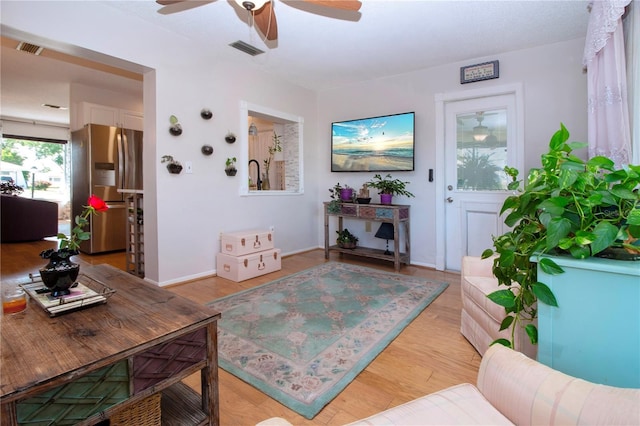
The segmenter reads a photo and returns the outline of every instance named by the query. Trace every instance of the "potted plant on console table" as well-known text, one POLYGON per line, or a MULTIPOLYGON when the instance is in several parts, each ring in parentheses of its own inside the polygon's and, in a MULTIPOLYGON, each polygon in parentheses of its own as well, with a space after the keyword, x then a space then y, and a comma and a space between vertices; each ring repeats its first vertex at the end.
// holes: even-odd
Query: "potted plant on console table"
POLYGON ((342 187, 340 183, 337 183, 333 188, 329 188, 330 196, 331 200, 328 206, 328 212, 335 214, 340 212, 341 194, 342 187))
POLYGON ((383 177, 379 174, 375 174, 373 179, 366 183, 370 187, 378 189, 380 194, 381 204, 391 204, 393 195, 401 195, 410 198, 415 196, 406 189, 406 185, 410 183, 394 178, 389 174, 388 174, 383 177))
MULTIPOLYGON (((548 152, 542 156, 542 168, 532 168, 521 192, 505 199, 501 212, 507 214, 505 222, 512 230, 494 239, 494 249, 484 250, 483 258, 494 256, 493 273, 503 288, 488 295, 491 300, 505 308, 506 315, 501 325, 501 330, 511 328, 511 342, 502 339, 495 342, 513 347, 515 329, 523 326, 533 344, 539 343, 538 360, 559 369, 560 364, 544 357, 557 356, 589 343, 590 348, 578 355, 573 351, 567 368, 577 368, 586 353, 595 354, 602 366, 620 365, 624 368, 634 363, 601 358, 615 352, 611 346, 622 346, 626 338, 615 333, 616 329, 626 329, 620 325, 634 323, 635 330, 625 330, 626 335, 640 335, 639 293, 640 263, 616 261, 600 258, 640 260, 640 194, 637 189, 640 182, 640 166, 632 165, 617 169, 609 158, 598 156, 585 161, 572 154, 573 150, 585 147, 585 143, 568 141, 569 133, 563 124, 550 140, 548 152), (636 271, 627 276, 636 282, 624 290, 615 289, 623 278, 600 275, 615 269, 636 271), (571 329, 564 334, 565 342, 552 341, 561 334, 559 327, 563 316, 571 329), (575 265, 584 271, 579 278, 571 277, 567 267, 575 265), (604 336, 594 335, 599 328, 616 337, 604 336), (604 327, 602 321, 609 321, 610 316, 618 319, 604 327), (606 308, 604 315, 588 315, 606 308), (555 355, 551 355, 551 346, 555 347, 555 355), (534 322, 537 318, 540 336, 534 322), (599 354, 599 346, 607 355, 599 354), (628 293, 615 295, 619 290, 628 293), (597 281, 590 283, 592 276, 597 281), (611 263, 619 264, 612 268, 611 263)), ((506 167, 505 171, 512 179, 508 190, 518 190, 520 183, 517 169, 506 167)), ((572 370, 573 375, 581 376, 580 371, 572 370)), ((640 356, 636 347, 635 361, 640 356)))

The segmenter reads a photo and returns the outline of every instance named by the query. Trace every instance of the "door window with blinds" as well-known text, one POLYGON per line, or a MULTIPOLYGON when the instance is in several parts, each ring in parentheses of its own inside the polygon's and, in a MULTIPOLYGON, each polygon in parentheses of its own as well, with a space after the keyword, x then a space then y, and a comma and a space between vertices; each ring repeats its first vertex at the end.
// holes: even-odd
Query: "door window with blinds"
POLYGON ((491 110, 457 114, 456 146, 457 172, 456 177, 457 189, 463 191, 502 191, 507 189, 508 179, 503 169, 507 164, 507 109, 501 109, 491 110))

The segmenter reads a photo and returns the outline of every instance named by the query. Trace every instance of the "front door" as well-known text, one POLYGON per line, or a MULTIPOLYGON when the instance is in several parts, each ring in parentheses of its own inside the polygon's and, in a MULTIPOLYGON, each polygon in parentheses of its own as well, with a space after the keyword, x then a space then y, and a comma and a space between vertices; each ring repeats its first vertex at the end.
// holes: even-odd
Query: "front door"
POLYGON ((493 246, 492 238, 505 232, 504 218, 500 216, 500 210, 504 201, 509 194, 507 190, 508 178, 503 169, 507 166, 520 168, 521 162, 517 160, 517 152, 521 152, 518 121, 517 97, 515 93, 498 94, 450 101, 443 104, 444 132, 444 187, 441 193, 444 213, 444 269, 459 271, 462 257, 466 255, 479 256, 484 250, 493 246))

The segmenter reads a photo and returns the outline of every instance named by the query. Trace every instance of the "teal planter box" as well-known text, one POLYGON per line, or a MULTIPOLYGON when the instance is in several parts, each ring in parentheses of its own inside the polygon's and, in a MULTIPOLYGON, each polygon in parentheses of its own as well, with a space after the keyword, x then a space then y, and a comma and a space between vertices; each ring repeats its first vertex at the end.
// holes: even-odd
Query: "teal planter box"
POLYGON ((544 364, 570 375, 593 382, 617 387, 640 388, 640 261, 623 261, 595 258, 581 260, 568 257, 546 256, 554 260, 565 272, 558 275, 547 275, 538 267, 538 281, 547 284, 553 292, 558 302, 557 308, 538 302, 538 360, 544 364))

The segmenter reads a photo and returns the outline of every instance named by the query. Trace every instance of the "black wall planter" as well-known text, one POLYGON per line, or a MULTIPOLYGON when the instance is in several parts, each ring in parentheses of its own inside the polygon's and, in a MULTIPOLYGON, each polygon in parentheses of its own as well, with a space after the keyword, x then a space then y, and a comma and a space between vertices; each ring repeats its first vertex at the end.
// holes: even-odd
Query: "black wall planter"
POLYGON ((200 114, 203 119, 208 120, 212 118, 213 117, 213 113, 208 109, 202 109, 200 113, 200 114))
POLYGON ((180 174, 183 168, 183 166, 179 164, 169 164, 168 163, 167 168, 170 174, 180 174))

